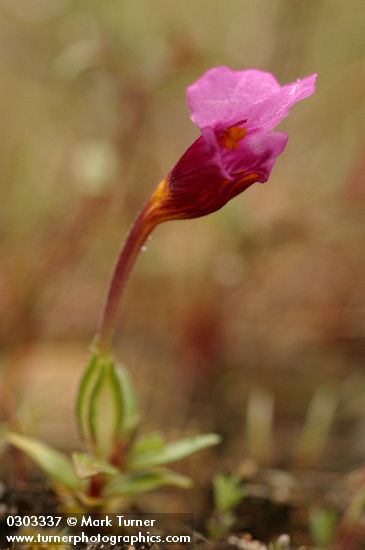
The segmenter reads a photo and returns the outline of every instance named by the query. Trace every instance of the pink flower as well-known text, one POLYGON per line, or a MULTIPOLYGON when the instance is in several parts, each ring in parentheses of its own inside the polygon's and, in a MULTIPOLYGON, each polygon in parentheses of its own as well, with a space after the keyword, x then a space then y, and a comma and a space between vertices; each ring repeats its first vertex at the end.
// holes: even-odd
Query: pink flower
POLYGON ((224 66, 210 69, 187 89, 187 96, 193 122, 200 128, 201 136, 190 146, 155 192, 153 198, 162 221, 169 219, 195 218, 214 212, 226 204, 229 200, 243 191, 256 182, 263 183, 267 181, 277 158, 285 148, 287 141, 287 133, 272 131, 288 114, 292 106, 314 93, 316 76, 315 74, 282 87, 271 73, 253 69, 241 71, 234 71, 224 66))

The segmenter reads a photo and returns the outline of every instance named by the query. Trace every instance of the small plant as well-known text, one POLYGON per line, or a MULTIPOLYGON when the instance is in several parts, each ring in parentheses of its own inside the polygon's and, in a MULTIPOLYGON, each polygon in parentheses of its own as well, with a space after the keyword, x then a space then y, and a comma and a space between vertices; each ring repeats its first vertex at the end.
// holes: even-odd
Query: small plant
POLYGON ((168 444, 160 433, 137 435, 141 418, 135 394, 127 370, 116 364, 111 358, 94 355, 91 359, 81 382, 77 403, 77 420, 86 452, 74 452, 71 458, 41 442, 25 436, 13 433, 8 434, 7 438, 10 443, 27 454, 46 474, 66 507, 97 508, 105 509, 120 506, 131 497, 164 486, 169 485, 186 488, 191 486, 191 479, 166 468, 167 464, 180 460, 196 452, 219 442, 219 437, 213 433, 179 440, 168 444))
MULTIPOLYGON (((257 70, 233 71, 226 67, 218 67, 210 70, 188 88, 187 94, 193 122, 199 127, 201 134, 187 150, 166 177, 156 188, 133 224, 115 265, 89 364, 82 379, 77 400, 77 420, 86 452, 74 453, 71 459, 39 442, 24 436, 12 433, 8 435, 8 441, 33 459, 50 478, 56 488, 65 498, 88 507, 97 506, 113 506, 114 499, 126 498, 165 485, 186 487, 191 483, 189 479, 165 468, 165 465, 219 442, 218 435, 210 434, 168 443, 158 434, 142 436, 138 433, 140 415, 128 372, 117 364, 112 351, 112 346, 120 300, 131 269, 145 241, 155 227, 165 221, 200 217, 218 210, 230 200, 256 182, 264 183, 268 180, 277 158, 284 150, 287 142, 287 134, 272 130, 288 115, 290 107, 314 93, 316 74, 281 87, 272 74, 257 70)), ((216 484, 223 513, 228 513, 238 498, 239 489, 234 480, 222 480, 216 484)))
POLYGON ((234 474, 217 474, 213 480, 213 488, 214 510, 213 514, 208 523, 208 529, 210 534, 213 539, 220 539, 226 534, 230 532, 236 521, 236 516, 235 511, 244 498, 246 494, 242 481, 238 475, 234 474))

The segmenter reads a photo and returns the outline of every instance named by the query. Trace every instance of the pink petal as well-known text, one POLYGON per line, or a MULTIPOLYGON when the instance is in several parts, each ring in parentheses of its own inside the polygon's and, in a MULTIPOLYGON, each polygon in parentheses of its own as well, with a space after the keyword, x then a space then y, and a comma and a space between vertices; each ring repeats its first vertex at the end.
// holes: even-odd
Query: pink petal
POLYGON ((234 71, 226 67, 216 67, 208 71, 187 89, 187 95, 192 121, 202 128, 208 126, 217 130, 246 121, 242 123, 248 131, 254 131, 262 129, 272 129, 286 116, 291 106, 313 93, 316 75, 312 75, 306 78, 284 86, 280 85, 271 73, 253 69, 241 71, 234 71))
POLYGON ((267 181, 277 158, 283 151, 287 143, 288 137, 286 133, 280 132, 271 132, 267 133, 259 133, 250 135, 243 139, 237 150, 222 150, 222 162, 225 169, 230 174, 231 178, 235 178, 240 172, 250 174, 256 173, 258 176, 257 181, 262 183, 267 181))
POLYGON ((247 131, 270 130, 276 127, 288 114, 293 105, 313 94, 315 90, 316 73, 301 80, 285 85, 275 94, 262 101, 252 105, 247 111, 247 123, 244 125, 247 131))

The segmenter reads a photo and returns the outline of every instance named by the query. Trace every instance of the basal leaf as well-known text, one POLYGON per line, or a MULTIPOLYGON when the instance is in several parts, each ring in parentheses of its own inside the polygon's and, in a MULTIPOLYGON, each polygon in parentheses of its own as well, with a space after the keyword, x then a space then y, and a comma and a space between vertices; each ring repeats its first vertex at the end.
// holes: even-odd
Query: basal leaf
POLYGON ((220 442, 220 437, 215 434, 206 434, 188 438, 185 438, 175 442, 166 444, 163 447, 132 455, 128 465, 130 469, 137 470, 165 464, 177 461, 208 447, 216 445, 220 442))
POLYGON ((86 479, 92 477, 96 475, 101 474, 112 476, 117 475, 119 472, 118 468, 91 455, 86 453, 82 453, 73 453, 72 457, 76 472, 81 479, 86 479))
POLYGON ((7 434, 7 440, 14 446, 22 451, 35 462, 44 473, 52 480, 58 484, 65 486, 71 489, 80 489, 81 483, 74 469, 72 462, 67 456, 60 452, 55 450, 43 443, 34 439, 14 433, 7 434))
POLYGON ((161 449, 166 445, 165 440, 161 433, 157 432, 152 433, 143 435, 137 438, 130 452, 130 456, 136 457, 140 454, 143 454, 147 452, 154 451, 161 449))
POLYGON ((103 493, 106 498, 111 497, 124 497, 131 496, 153 490, 163 486, 176 486, 182 488, 188 488, 192 485, 192 481, 187 477, 167 469, 157 469, 153 471, 145 471, 122 475, 111 478, 107 485, 106 485, 103 493))

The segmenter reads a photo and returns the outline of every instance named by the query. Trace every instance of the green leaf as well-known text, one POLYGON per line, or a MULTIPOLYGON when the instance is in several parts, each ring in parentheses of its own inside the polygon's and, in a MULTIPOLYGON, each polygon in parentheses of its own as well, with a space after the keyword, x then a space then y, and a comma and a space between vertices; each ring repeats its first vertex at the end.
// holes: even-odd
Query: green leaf
POLYGON ((239 477, 234 475, 229 475, 219 474, 215 476, 213 482, 215 507, 217 511, 221 512, 221 513, 230 511, 235 509, 245 496, 245 492, 239 477))
POLYGON ((131 455, 134 457, 147 452, 156 450, 161 449, 166 445, 165 440, 161 433, 157 432, 152 433, 143 435, 138 438, 135 442, 131 451, 131 455))
POLYGON ((91 439, 91 434, 89 422, 90 400, 99 372, 99 358, 97 354, 94 354, 91 358, 84 374, 81 380, 78 392, 76 404, 76 415, 80 432, 86 442, 90 443, 91 439))
POLYGON ((72 457, 76 472, 81 479, 86 479, 92 477, 96 475, 101 474, 112 476, 119 474, 118 468, 91 455, 86 453, 73 453, 72 457))
POLYGON ((108 459, 119 439, 122 413, 122 399, 118 377, 115 370, 113 361, 99 366, 99 374, 90 398, 90 426, 96 453, 104 459, 108 459))
POLYGON ((140 420, 140 416, 138 404, 135 392, 128 371, 124 368, 120 366, 116 366, 116 373, 118 377, 122 396, 122 409, 121 430, 123 434, 130 435, 138 425, 140 420))
POLYGON ((135 470, 142 469, 165 464, 177 461, 206 448, 220 443, 220 437, 215 434, 205 434, 189 438, 185 438, 176 442, 170 443, 163 446, 163 447, 137 454, 133 452, 131 454, 130 460, 128 465, 129 469, 135 470))
POLYGON ((125 497, 139 494, 156 489, 163 486, 174 486, 182 488, 190 488, 193 482, 187 477, 167 469, 157 469, 154 471, 149 471, 139 472, 117 476, 111 479, 105 487, 102 495, 107 498, 114 497, 125 497))
POLYGON ((76 473, 70 459, 66 455, 55 450, 43 443, 34 439, 14 433, 7 434, 7 440, 14 446, 22 451, 33 460, 48 477, 58 484, 62 485, 74 490, 80 488, 81 482, 76 473))

